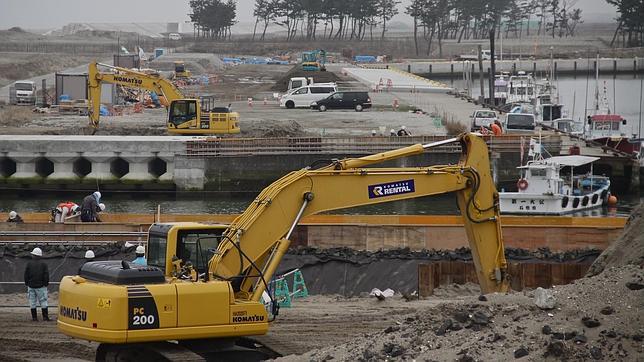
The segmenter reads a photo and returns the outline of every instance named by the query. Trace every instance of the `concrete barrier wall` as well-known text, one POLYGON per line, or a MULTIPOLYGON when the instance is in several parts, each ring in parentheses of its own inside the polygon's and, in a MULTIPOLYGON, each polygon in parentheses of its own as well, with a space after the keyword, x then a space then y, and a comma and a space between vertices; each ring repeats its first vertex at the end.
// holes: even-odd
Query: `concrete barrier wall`
MULTIPOLYGON (((408 248, 413 250, 432 249, 452 250, 469 246, 460 215, 315 215, 304 218, 293 234, 291 246, 309 246, 322 248, 347 247, 358 250, 370 250, 408 248)), ((533 250, 546 247, 553 251, 562 251, 588 249, 604 249, 619 236, 624 227, 626 218, 554 217, 541 217, 503 216, 501 222, 506 247, 533 250)), ((144 241, 146 237, 135 233, 144 233, 154 219, 154 215, 105 215, 106 221, 128 220, 128 223, 101 223, 45 224, 47 214, 26 214, 25 220, 41 220, 40 223, 15 224, 11 223, 0 223, 0 243, 17 239, 16 233, 22 231, 42 232, 43 235, 22 236, 24 241, 47 241, 64 240, 69 242, 94 240, 103 241, 144 241), (68 233, 68 235, 46 235, 46 233, 68 233), (125 233, 121 235, 109 235, 119 231, 125 233)), ((230 223, 237 215, 162 215, 162 222, 193 221, 223 223, 230 223)), ((7 216, 0 213, 0 218, 7 216)))

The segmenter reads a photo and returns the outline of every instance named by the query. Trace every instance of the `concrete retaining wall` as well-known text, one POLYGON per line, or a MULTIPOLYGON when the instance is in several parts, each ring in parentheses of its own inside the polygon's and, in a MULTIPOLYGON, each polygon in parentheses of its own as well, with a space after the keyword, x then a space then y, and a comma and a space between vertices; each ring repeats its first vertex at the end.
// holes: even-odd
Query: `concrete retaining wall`
MULTIPOLYGON (((601 74, 630 73, 639 73, 644 72, 644 58, 633 57, 635 58, 619 58, 613 59, 601 58, 598 63, 593 58, 589 59, 558 59, 554 60, 556 74, 586 74, 590 71, 593 75, 597 64, 601 74)), ((415 62, 391 64, 388 67, 396 67, 405 71, 430 77, 462 77, 462 74, 464 66, 473 67, 472 73, 478 75, 479 70, 478 61, 438 61, 436 62, 415 62)), ((537 59, 539 60, 525 59, 522 60, 514 59, 500 61, 496 60, 495 65, 497 71, 509 71, 514 70, 545 74, 550 71, 550 59, 537 59)), ((483 61, 483 70, 487 75, 487 70, 490 66, 490 61, 483 61)))

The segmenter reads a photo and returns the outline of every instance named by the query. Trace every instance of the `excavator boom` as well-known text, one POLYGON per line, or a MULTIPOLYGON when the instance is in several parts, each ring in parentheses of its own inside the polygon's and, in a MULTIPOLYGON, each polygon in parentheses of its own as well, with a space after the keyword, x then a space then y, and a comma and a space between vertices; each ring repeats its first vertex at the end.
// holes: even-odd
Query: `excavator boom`
POLYGON ((269 280, 289 242, 287 237, 301 217, 326 211, 344 208, 447 193, 456 192, 458 201, 481 287, 483 292, 503 291, 507 290, 506 265, 499 216, 498 195, 491 176, 487 147, 482 139, 472 134, 465 134, 460 137, 426 145, 419 144, 396 150, 360 158, 337 161, 317 170, 307 168, 290 173, 263 190, 245 211, 227 229, 216 254, 209 263, 211 272, 215 278, 241 278, 243 282, 239 290, 239 295, 257 301, 265 289, 265 280, 269 280), (386 168, 364 168, 377 163, 418 154, 430 148, 460 141, 462 149, 462 156, 458 165, 420 167, 386 168))

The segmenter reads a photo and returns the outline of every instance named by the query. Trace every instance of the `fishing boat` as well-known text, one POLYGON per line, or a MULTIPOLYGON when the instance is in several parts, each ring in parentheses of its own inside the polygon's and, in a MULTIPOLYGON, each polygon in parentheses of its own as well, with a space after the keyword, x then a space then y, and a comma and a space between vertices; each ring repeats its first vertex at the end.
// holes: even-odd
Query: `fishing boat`
POLYGON ((517 183, 518 192, 500 192, 500 205, 501 213, 506 214, 560 215, 599 207, 608 201, 610 194, 610 181, 608 177, 593 175, 592 163, 600 159, 595 157, 576 155, 567 156, 543 157, 540 143, 531 138, 530 145, 530 154, 534 158, 518 168, 521 172, 521 176, 517 183), (574 168, 590 164, 590 172, 580 175, 575 175, 574 168))

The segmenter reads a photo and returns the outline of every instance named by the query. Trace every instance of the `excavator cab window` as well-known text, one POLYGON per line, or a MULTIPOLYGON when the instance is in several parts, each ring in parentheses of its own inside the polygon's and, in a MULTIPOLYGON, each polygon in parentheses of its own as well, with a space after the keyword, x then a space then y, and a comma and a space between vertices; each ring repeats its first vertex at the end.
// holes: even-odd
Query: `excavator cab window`
POLYGON ((151 266, 155 266, 161 268, 162 270, 165 269, 167 240, 166 234, 156 234, 150 233, 149 235, 147 253, 147 264, 151 266))
POLYGON ((172 102, 170 108, 169 117, 169 121, 176 126, 178 126, 193 119, 197 118, 197 104, 196 100, 179 100, 172 102))
POLYGON ((205 272, 207 268, 207 264, 214 254, 221 239, 223 229, 219 230, 189 230, 179 231, 178 235, 177 250, 176 256, 184 262, 190 261, 195 268, 201 273, 205 272))

